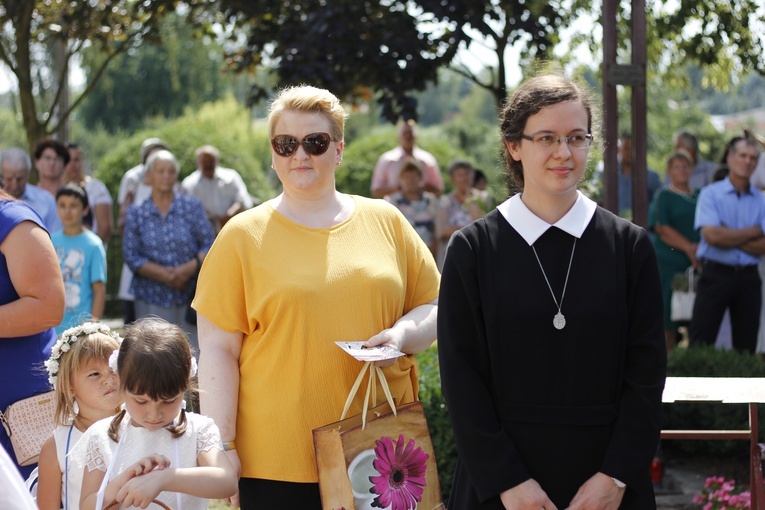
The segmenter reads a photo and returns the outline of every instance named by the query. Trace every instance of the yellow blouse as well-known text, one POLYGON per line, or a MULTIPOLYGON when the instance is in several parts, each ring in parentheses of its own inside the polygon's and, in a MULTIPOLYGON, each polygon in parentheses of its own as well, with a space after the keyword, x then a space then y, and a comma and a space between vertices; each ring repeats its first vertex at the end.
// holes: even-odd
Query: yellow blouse
MULTIPOLYGON (((402 214, 387 202, 354 196, 355 210, 349 219, 331 228, 309 228, 293 222, 265 204, 235 216, 221 231, 206 258, 200 274, 194 308, 223 330, 243 332, 244 338, 239 360, 240 372, 236 441, 243 477, 299 482, 317 482, 317 477, 311 429, 339 420, 346 397, 362 365, 335 345, 335 341, 363 341, 391 326, 414 307, 428 303, 437 297, 440 277, 431 253, 402 214)), ((416 361, 408 355, 384 371, 392 393, 398 404, 415 400, 418 390, 416 361)), ((348 415, 360 414, 364 391, 358 393, 348 415)), ((378 396, 383 394, 378 382, 378 396)))

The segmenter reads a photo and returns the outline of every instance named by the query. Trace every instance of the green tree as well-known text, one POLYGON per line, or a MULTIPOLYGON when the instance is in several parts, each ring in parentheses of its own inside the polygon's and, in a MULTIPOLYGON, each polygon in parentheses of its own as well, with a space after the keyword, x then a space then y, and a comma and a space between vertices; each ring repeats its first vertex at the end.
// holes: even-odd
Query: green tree
MULTIPOLYGON (((18 82, 18 97, 28 144, 31 148, 36 141, 56 131, 93 88, 103 72, 115 56, 135 46, 155 39, 157 23, 163 15, 175 8, 177 0, 104 0, 96 1, 32 0, 0 0, 0 61, 8 67, 18 82), (87 47, 97 48, 104 56, 100 67, 93 70, 83 91, 68 107, 61 107, 67 85, 65 78, 72 61, 87 47), (52 49, 57 46, 62 49, 56 68, 61 69, 59 73, 53 72, 52 49)), ((198 0, 189 0, 188 5, 193 6, 198 0)))
MULTIPOLYGON (((233 88, 232 80, 222 74, 222 46, 208 36, 195 37, 195 28, 188 24, 183 16, 172 13, 162 21, 159 33, 161 44, 143 45, 121 54, 114 59, 114 64, 108 67, 81 107, 77 114, 89 129, 101 124, 109 131, 122 130, 133 131, 140 127, 146 118, 161 116, 168 118, 179 117, 187 107, 197 107, 207 102, 215 101, 233 88)), ((83 55, 83 68, 89 78, 100 70, 105 57, 102 52, 91 47, 83 55)))
POLYGON ((527 68, 532 67, 535 61, 543 61, 552 57, 554 47, 560 43, 560 33, 580 14, 584 12, 583 1, 555 0, 543 2, 529 2, 525 0, 456 0, 445 2, 438 0, 416 0, 417 5, 438 24, 448 26, 445 36, 451 45, 468 49, 474 44, 483 46, 494 54, 494 62, 486 65, 478 71, 462 62, 450 61, 451 69, 467 78, 492 94, 498 107, 504 104, 507 96, 508 74, 506 64, 508 52, 517 44, 520 49, 520 66, 527 68))
MULTIPOLYGON (((516 45, 520 50, 522 68, 532 70, 538 61, 552 58, 555 48, 562 44, 559 34, 575 25, 578 19, 587 16, 593 20, 566 42, 569 51, 556 58, 565 64, 576 59, 583 43, 587 43, 593 55, 599 55, 601 42, 595 38, 600 32, 592 27, 600 17, 602 2, 587 2, 583 0, 553 0, 545 2, 522 0, 411 0, 371 0, 363 2, 352 0, 289 2, 277 3, 266 0, 220 0, 223 8, 222 18, 247 30, 247 42, 230 53, 229 63, 241 69, 253 69, 264 64, 273 65, 279 85, 308 82, 328 88, 344 98, 369 99, 376 90, 384 118, 391 120, 401 115, 414 118, 417 112, 411 94, 437 79, 437 67, 452 65, 455 70, 492 93, 498 106, 504 102, 508 78, 505 65, 509 49, 516 45), (476 71, 453 60, 459 48, 468 48, 473 44, 486 45, 496 56, 495 62, 476 71)), ((765 71, 762 34, 757 24, 762 12, 757 0, 738 0, 723 2, 712 0, 686 0, 679 2, 647 0, 648 55, 656 55, 649 68, 678 80, 683 78, 675 74, 682 63, 697 62, 709 73, 707 79, 717 86, 724 85, 734 69, 765 71)), ((623 57, 628 59, 629 45, 630 1, 619 1, 620 50, 623 57)), ((269 92, 263 88, 255 88, 253 97, 262 98, 269 92)))
MULTIPOLYGON (((457 48, 445 40, 435 38, 419 28, 419 18, 411 13, 406 2, 375 0, 360 2, 353 0, 327 2, 323 0, 308 0, 300 2, 274 2, 270 0, 221 0, 224 19, 247 32, 246 43, 229 54, 228 63, 237 70, 255 70, 267 64, 277 76, 278 85, 309 83, 329 89, 343 99, 356 103, 370 100, 376 94, 384 117, 393 120, 402 114, 405 118, 416 118, 416 105, 409 92, 423 89, 427 83, 434 80, 438 69, 449 62, 457 48)), ((252 92, 252 100, 259 100, 268 95, 267 88, 255 85, 252 92)), ((233 31, 232 39, 239 38, 239 32, 233 31)))
POLYGON ((733 79, 752 71, 765 75, 765 33, 762 29, 762 22, 765 12, 761 0, 687 0, 680 2, 667 2, 655 0, 648 2, 647 14, 647 55, 656 55, 651 64, 659 73, 681 85, 688 85, 688 76, 685 65, 696 64, 704 70, 704 84, 725 91, 733 79))

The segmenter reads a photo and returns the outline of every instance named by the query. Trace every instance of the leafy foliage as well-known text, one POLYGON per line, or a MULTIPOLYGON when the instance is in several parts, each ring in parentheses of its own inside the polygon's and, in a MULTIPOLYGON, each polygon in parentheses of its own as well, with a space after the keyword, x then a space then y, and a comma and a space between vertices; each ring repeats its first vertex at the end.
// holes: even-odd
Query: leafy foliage
POLYGON ((102 0, 97 2, 87 1, 41 0, 0 0, 0 60, 7 65, 18 81, 20 103, 29 147, 40 138, 55 131, 90 91, 102 71, 114 56, 140 43, 153 40, 156 35, 157 20, 175 7, 175 0, 102 0), (63 71, 67 70, 73 58, 90 45, 104 52, 103 64, 78 98, 68 107, 61 107, 62 95, 67 84, 62 81, 63 71), (58 72, 52 72, 51 49, 57 46, 61 49, 61 56, 56 61, 58 72))
MULTIPOLYGON (((688 88, 696 75, 688 72, 689 66, 699 66, 702 85, 724 92, 740 77, 753 71, 765 75, 765 39, 762 21, 762 3, 758 0, 684 0, 680 2, 669 2, 662 0, 646 0, 646 52, 648 56, 647 74, 649 79, 657 77, 667 82, 670 87, 675 89, 688 88)), ((617 4, 617 59, 622 62, 629 62, 631 57, 631 27, 632 19, 630 2, 620 0, 617 4)), ((598 55, 603 43, 596 40, 596 31, 580 31, 572 40, 588 43, 591 54, 598 55)), ((600 17, 600 4, 592 4, 587 10, 596 20, 600 17)), ((586 4, 583 0, 574 2, 586 4)))
POLYGON ((530 2, 521 0, 484 1, 464 0, 444 2, 440 0, 417 0, 416 4, 423 9, 425 18, 454 27, 452 32, 447 31, 444 37, 452 46, 479 44, 489 48, 496 55, 496 67, 490 65, 483 74, 477 74, 463 63, 451 62, 452 68, 492 94, 498 107, 505 103, 508 77, 505 64, 507 52, 517 43, 520 47, 521 67, 531 67, 535 61, 543 61, 551 58, 553 49, 560 41, 559 34, 576 16, 579 9, 574 2, 557 0, 545 2, 530 2), (476 31, 481 37, 475 37, 476 31))
MULTIPOLYGON (((84 102, 78 114, 89 129, 99 125, 112 132, 119 129, 133 131, 141 127, 144 119, 159 116, 170 118, 180 116, 186 107, 197 107, 221 98, 231 88, 222 73, 222 47, 209 38, 195 37, 194 28, 186 23, 184 18, 176 13, 166 16, 160 26, 160 36, 163 44, 153 45, 146 44, 114 57, 113 65, 108 67, 84 102)), ((88 76, 93 76, 102 66, 105 55, 98 48, 89 47, 83 54, 83 68, 88 76)))
POLYGON ((451 489, 452 479, 456 467, 457 457, 456 446, 447 409, 441 390, 441 383, 437 349, 435 345, 417 355, 420 376, 419 381, 420 385, 419 398, 423 405, 436 458, 443 501, 446 502, 451 489))
POLYGON ((0 109, 0 140, 2 140, 3 147, 11 147, 15 146, 20 147, 24 147, 26 142, 26 137, 18 118, 13 111, 5 109, 0 109))
MULTIPOLYGON (((245 46, 230 53, 228 63, 239 70, 253 70, 265 63, 273 66, 280 86, 307 83, 322 87, 351 102, 367 101, 377 94, 384 118, 394 120, 400 115, 406 118, 416 118, 415 103, 409 95, 409 91, 422 90, 428 82, 434 80, 438 69, 452 58, 457 49, 419 29, 419 19, 411 14, 405 2, 374 0, 361 2, 351 1, 328 2, 321 0, 274 2, 267 0, 222 0, 226 19, 249 30, 245 46)), ((264 87, 254 86, 252 99, 259 100, 269 93, 264 87)))
MULTIPOLYGON (((348 99, 365 100, 377 95, 386 119, 395 120, 398 116, 417 118, 410 94, 437 80, 436 68, 446 65, 493 94, 497 107, 505 102, 507 81, 506 56, 510 48, 517 47, 524 75, 539 68, 539 62, 551 59, 561 42, 560 34, 567 30, 573 33, 568 46, 554 55, 564 63, 575 61, 584 43, 595 56, 601 51, 600 31, 591 29, 600 17, 601 4, 582 0, 539 2, 520 0, 453 0, 375 1, 356 2, 352 0, 292 2, 221 0, 225 13, 220 17, 248 31, 248 41, 230 52, 229 63, 235 68, 252 70, 264 65, 274 65, 279 86, 303 82, 316 83, 348 99), (468 48, 478 44, 495 54, 494 62, 483 67, 455 60, 458 48, 468 48), (590 24, 578 22, 584 15, 593 20, 590 24)), ((707 70, 706 81, 723 88, 735 73, 755 70, 765 72, 758 6, 756 0, 662 2, 649 0, 647 11, 648 54, 656 56, 649 64, 650 72, 682 81, 681 64, 697 63, 707 70)), ((617 10, 620 59, 629 60, 631 15, 628 2, 620 2, 617 10)), ((265 97, 269 91, 263 87, 254 88, 254 99, 265 97)))
MULTIPOLYGON (((765 75, 765 49, 761 27, 762 5, 758 0, 717 1, 713 0, 695 0, 672 3, 655 1, 648 9, 648 55, 652 54, 652 50, 660 50, 654 54, 664 57, 655 61, 654 65, 673 74, 673 70, 682 70, 681 64, 695 63, 708 70, 707 79, 716 87, 726 89, 734 72, 755 70, 765 75)), ((679 79, 682 75, 674 74, 679 79)))

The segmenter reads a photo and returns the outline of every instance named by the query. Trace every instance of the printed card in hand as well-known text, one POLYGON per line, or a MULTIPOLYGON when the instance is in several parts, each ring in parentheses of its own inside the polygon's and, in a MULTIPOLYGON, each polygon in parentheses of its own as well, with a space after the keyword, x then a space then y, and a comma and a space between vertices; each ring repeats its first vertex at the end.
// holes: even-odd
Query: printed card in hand
POLYGON ((349 354, 359 361, 366 362, 382 361, 406 355, 404 353, 388 346, 363 347, 364 342, 360 341, 337 341, 336 344, 349 354))

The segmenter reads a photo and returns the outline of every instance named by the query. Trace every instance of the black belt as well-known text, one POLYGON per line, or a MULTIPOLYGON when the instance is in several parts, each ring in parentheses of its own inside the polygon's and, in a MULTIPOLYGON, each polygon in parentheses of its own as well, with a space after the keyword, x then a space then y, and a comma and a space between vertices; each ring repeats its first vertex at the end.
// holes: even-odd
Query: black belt
POLYGON ((717 270, 731 272, 757 272, 758 268, 756 264, 746 265, 733 265, 721 263, 706 259, 702 260, 702 268, 708 268, 713 270, 717 270))

